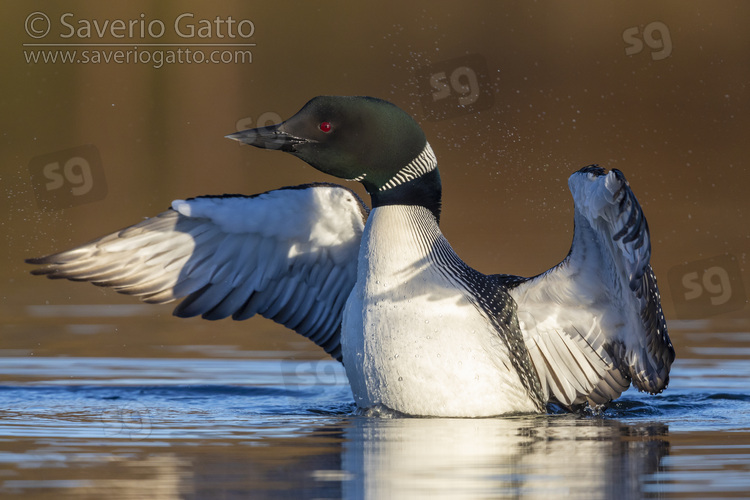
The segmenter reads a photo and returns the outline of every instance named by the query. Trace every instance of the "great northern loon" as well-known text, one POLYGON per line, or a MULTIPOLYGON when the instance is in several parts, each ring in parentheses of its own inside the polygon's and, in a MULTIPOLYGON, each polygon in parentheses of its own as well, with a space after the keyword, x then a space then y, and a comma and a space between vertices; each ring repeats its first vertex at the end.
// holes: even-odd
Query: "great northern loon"
POLYGON ((383 407, 410 415, 468 417, 543 411, 550 402, 569 408, 603 405, 616 398, 633 383, 640 390, 659 394, 667 385, 674 356, 650 259, 650 237, 645 217, 622 172, 589 165, 568 179, 575 205, 575 230, 571 250, 561 263, 534 278, 482 274, 463 263, 440 231, 441 184, 435 155, 418 123, 395 105, 375 98, 322 96, 312 99, 297 114, 280 124, 226 136, 252 146, 282 150, 335 177, 361 182, 372 199, 370 211, 352 190, 333 184, 311 184, 279 189, 251 196, 205 196, 173 202, 169 210, 133 226, 67 251, 27 261, 40 266, 31 273, 93 283, 158 304, 184 298, 175 310, 175 316, 246 319, 258 313, 283 324, 312 340, 344 365, 356 403, 360 408, 383 407))

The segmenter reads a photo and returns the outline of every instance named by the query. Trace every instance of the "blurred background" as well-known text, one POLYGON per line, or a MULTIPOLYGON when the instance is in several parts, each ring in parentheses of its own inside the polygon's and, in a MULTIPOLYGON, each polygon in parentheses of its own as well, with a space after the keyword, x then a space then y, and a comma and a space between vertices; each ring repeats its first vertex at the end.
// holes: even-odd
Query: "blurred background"
MULTIPOLYGON (((239 146, 224 135, 288 118, 316 94, 369 95, 390 100, 413 115, 422 125, 438 158, 444 186, 443 231, 463 260, 483 272, 535 275, 560 262, 569 250, 574 218, 566 180, 573 171, 592 163, 623 170, 645 211, 651 229, 654 266, 678 355, 689 320, 719 323, 719 331, 746 331, 750 200, 750 169, 748 165, 750 4, 740 1, 587 2, 574 8, 561 2, 384 3, 311 2, 34 2, 3 2, 0 95, 0 207, 3 242, 0 246, 0 356, 241 357, 260 351, 279 357, 318 358, 326 355, 304 339, 261 317, 244 322, 173 319, 170 306, 145 306, 134 299, 88 285, 31 277, 23 260, 72 247, 166 210, 173 199, 209 194, 257 193, 287 185, 332 180, 289 155, 239 146)), ((360 185, 348 184, 369 202, 360 185)))

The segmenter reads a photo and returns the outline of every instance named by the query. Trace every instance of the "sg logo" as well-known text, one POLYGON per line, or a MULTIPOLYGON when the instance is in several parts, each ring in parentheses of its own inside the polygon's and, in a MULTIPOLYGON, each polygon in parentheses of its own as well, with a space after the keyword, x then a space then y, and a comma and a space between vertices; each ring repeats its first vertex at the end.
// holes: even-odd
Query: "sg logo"
POLYGON ((670 56, 672 51, 672 43, 670 33, 668 27, 663 23, 658 21, 654 21, 645 26, 643 30, 642 39, 640 37, 640 28, 637 26, 629 28, 623 31, 622 37, 624 42, 629 45, 625 50, 626 55, 632 55, 640 53, 644 47, 644 41, 649 48, 654 49, 651 53, 651 58, 655 61, 662 60, 670 56))
MULTIPOLYGON (((279 114, 271 111, 262 113, 255 121, 252 117, 248 117, 237 120, 235 128, 237 132, 238 132, 250 129, 263 127, 280 123, 283 121, 279 114)), ((238 141, 237 144, 241 146, 247 145, 238 141)))
POLYGON ((104 434, 108 436, 121 437, 125 436, 133 440, 141 440, 147 438, 151 433, 151 419, 149 409, 144 405, 140 403, 129 403, 128 405, 109 408, 102 412, 100 419, 103 426, 104 434))
POLYGON ((428 119, 439 120, 472 113, 479 110, 491 108, 494 103, 493 95, 489 90, 489 75, 486 62, 482 56, 475 54, 438 63, 422 70, 418 76, 420 87, 421 100, 428 119))
POLYGON ((685 300, 691 300, 699 298, 705 292, 708 296, 711 304, 715 306, 719 306, 728 302, 732 296, 732 290, 731 281, 726 269, 718 266, 713 266, 704 270, 701 277, 698 271, 690 272, 682 276, 682 285, 687 291, 684 295, 685 300))
POLYGON ((432 94, 432 101, 438 101, 450 97, 452 92, 457 92, 458 96, 458 104, 461 106, 467 106, 476 102, 480 95, 480 91, 477 76, 474 70, 466 66, 459 66, 451 72, 449 79, 445 72, 441 71, 431 75, 430 80, 431 87, 436 90, 432 94))
POLYGON ((348 385, 348 380, 339 363, 328 360, 320 360, 316 361, 290 361, 291 369, 286 369, 286 363, 282 363, 283 376, 284 384, 287 389, 299 390, 305 388, 324 385, 348 385))
POLYGON ((38 205, 44 209, 60 209, 84 204, 103 199, 108 194, 100 155, 96 147, 92 145, 85 145, 36 157, 30 161, 29 168, 38 205))
POLYGON ((723 255, 675 267, 669 271, 668 276, 676 309, 680 318, 685 319, 695 319, 736 310, 743 308, 746 302, 746 297, 741 275, 741 271, 735 257, 731 255, 723 255))
POLYGON ((46 178, 51 180, 45 184, 46 191, 51 191, 63 188, 66 182, 70 184, 70 191, 73 196, 79 196, 84 195, 92 189, 93 185, 93 180, 90 163, 83 157, 77 156, 69 159, 62 165, 57 161, 46 164, 43 168, 43 173, 46 178))

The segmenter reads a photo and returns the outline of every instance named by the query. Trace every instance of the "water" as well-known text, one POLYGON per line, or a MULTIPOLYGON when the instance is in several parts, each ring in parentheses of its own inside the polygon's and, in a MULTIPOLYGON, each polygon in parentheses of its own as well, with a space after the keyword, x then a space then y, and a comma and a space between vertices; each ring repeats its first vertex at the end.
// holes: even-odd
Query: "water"
MULTIPOLYGON (((391 415, 357 416, 343 370, 337 362, 274 359, 275 353, 256 352, 250 359, 208 358, 5 357, 0 364, 0 492, 6 497, 43 498, 499 498, 547 498, 567 495, 580 498, 744 497, 750 489, 750 370, 748 333, 675 332, 683 344, 668 391, 654 398, 630 390, 602 416, 563 414, 480 419, 400 418, 391 415)), ((224 351, 217 347, 205 350, 217 356, 224 351)))

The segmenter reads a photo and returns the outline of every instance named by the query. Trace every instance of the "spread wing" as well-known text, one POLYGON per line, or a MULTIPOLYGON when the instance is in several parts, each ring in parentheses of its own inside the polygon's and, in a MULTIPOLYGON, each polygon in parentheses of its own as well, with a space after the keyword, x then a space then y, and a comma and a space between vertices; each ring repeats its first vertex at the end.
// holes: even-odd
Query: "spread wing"
POLYGON ((32 274, 89 282, 135 296, 148 303, 165 303, 185 297, 173 313, 181 317, 201 316, 212 321, 230 316, 236 320, 248 319, 256 313, 281 323, 315 342, 340 361, 340 326, 343 307, 356 281, 357 257, 367 209, 354 191, 332 184, 311 184, 275 190, 252 196, 210 196, 172 202, 171 209, 145 221, 73 249, 27 261, 40 266, 32 274))
POLYGON ((509 291, 518 304, 518 317, 528 349, 548 397, 568 406, 587 402, 595 406, 616 398, 633 383, 638 389, 652 393, 661 392, 668 384, 670 367, 675 357, 660 303, 660 296, 650 262, 651 247, 647 222, 638 202, 621 172, 613 170, 608 173, 596 166, 589 166, 573 174, 568 181, 575 203, 575 232, 570 253, 562 263, 543 274, 522 282, 509 291))

